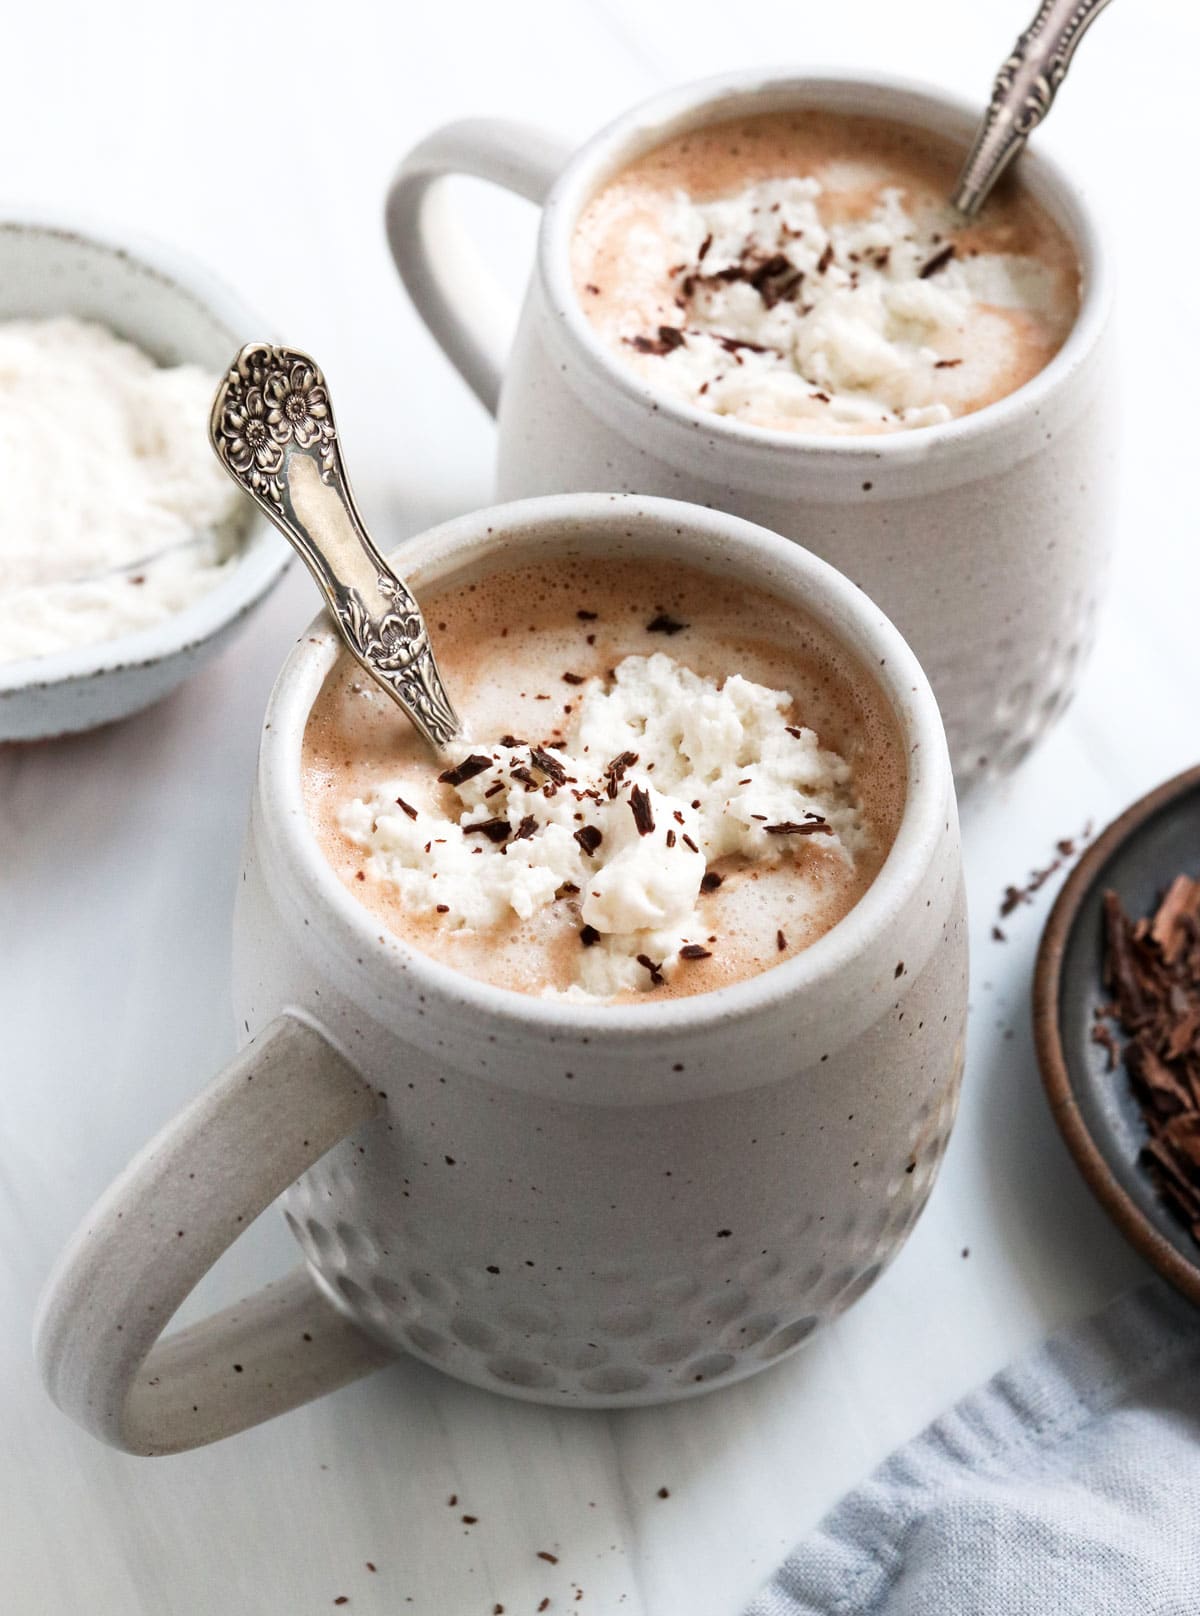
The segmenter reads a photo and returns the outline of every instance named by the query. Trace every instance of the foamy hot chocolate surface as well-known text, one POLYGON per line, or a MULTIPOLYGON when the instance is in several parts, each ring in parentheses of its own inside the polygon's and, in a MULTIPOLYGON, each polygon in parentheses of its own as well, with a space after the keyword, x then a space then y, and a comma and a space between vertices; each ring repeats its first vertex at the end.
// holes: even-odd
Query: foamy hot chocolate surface
POLYGON ((616 1001, 704 992, 769 968, 809 945, 843 917, 871 883, 890 847, 903 802, 906 772, 898 731, 879 688, 806 618, 772 599, 694 569, 574 559, 523 567, 458 586, 423 602, 442 671, 470 739, 439 765, 387 697, 340 657, 314 705, 304 740, 303 775, 309 819, 329 862, 352 893, 404 939, 462 972, 525 993, 616 1001))
POLYGON ((1081 268, 1067 233, 1012 179, 997 188, 978 222, 965 224, 947 203, 962 155, 931 135, 882 120, 825 113, 794 113, 735 120, 682 134, 638 159, 608 182, 583 210, 573 237, 573 273, 579 301, 605 345, 652 385, 692 405, 763 428, 832 434, 882 433, 946 422, 1008 395, 1042 369, 1060 348, 1078 312, 1081 268))

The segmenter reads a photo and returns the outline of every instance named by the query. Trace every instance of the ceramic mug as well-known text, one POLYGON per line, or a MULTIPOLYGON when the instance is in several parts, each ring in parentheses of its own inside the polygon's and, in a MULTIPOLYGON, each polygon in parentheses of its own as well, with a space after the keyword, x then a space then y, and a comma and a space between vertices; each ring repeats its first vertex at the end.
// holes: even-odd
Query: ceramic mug
POLYGON ((966 947, 958 824, 945 738, 930 687, 897 631, 859 590, 805 550, 736 518, 658 499, 592 495, 530 500, 454 520, 406 544, 402 568, 418 593, 555 553, 676 559, 768 592, 814 616, 877 679, 895 713, 911 760, 899 832, 881 872, 854 910, 804 953, 752 978, 695 998, 617 1006, 537 999, 466 977, 381 930, 329 867, 307 822, 299 775, 304 724, 341 644, 324 615, 301 638, 278 679, 266 717, 235 925, 235 1011, 251 1040, 222 1075, 146 1148, 95 1208, 60 1261, 41 1308, 36 1351, 50 1393, 66 1412, 106 1442, 143 1454, 174 1452, 222 1437, 316 1396, 406 1350, 471 1383, 537 1401, 589 1407, 655 1403, 731 1382, 776 1361, 862 1294, 905 1239, 929 1191, 955 1115, 966 1009, 966 947), (172 1313, 235 1236, 278 1195, 308 1264, 246 1302, 159 1341, 172 1313))
POLYGON ((618 119, 577 152, 521 126, 485 120, 453 124, 420 143, 401 164, 386 204, 388 235, 399 273, 434 336, 499 424, 498 493, 501 498, 602 487, 672 496, 725 509, 796 539, 853 579, 883 607, 916 651, 940 701, 959 787, 1013 768, 1068 704, 1090 645, 1108 570, 1114 507, 1115 390, 1110 380, 1109 272, 1092 215, 1063 171, 1036 150, 1021 156, 1022 180, 1076 242, 1084 277, 1080 316, 1058 356, 1024 387, 974 414, 940 425, 885 436, 821 438, 756 428, 696 409, 651 387, 600 343, 574 296, 569 259, 572 230, 582 208, 609 177, 647 149, 691 127, 738 116, 801 108, 873 114, 930 130, 967 150, 979 111, 945 94, 884 77, 745 72, 667 92, 618 119), (477 175, 543 205, 536 266, 510 352, 503 299, 469 243, 440 181, 453 174, 477 175))

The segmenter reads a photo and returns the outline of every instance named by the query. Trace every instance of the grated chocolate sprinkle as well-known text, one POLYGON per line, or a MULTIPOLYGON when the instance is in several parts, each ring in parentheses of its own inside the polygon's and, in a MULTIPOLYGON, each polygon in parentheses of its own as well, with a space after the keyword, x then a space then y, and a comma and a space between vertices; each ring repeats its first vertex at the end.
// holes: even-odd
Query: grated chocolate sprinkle
POLYGON ((646 631, 652 633, 663 633, 671 637, 686 629, 689 625, 672 617, 664 612, 659 612, 646 626, 646 631))
POLYGON ((942 270, 955 256, 956 251, 954 243, 948 243, 932 255, 921 268, 918 277, 925 280, 942 270))
POLYGON ((509 821, 498 816, 490 819, 463 826, 463 835, 480 834, 486 836, 488 840, 497 845, 505 841, 511 835, 511 825, 509 821))
POLYGON ((584 825, 574 832, 574 838, 587 855, 594 856, 604 837, 598 827, 590 825, 584 825))
POLYGON ((652 986, 664 985, 665 980, 661 968, 661 962, 653 962, 648 955, 643 953, 636 956, 636 962, 649 972, 652 986))
POLYGON ((480 754, 471 754, 457 766, 438 775, 439 782, 456 787, 484 772, 492 766, 493 760, 480 754))
POLYGON ((645 836, 653 832, 655 825, 649 793, 641 787, 635 784, 631 789, 629 803, 639 835, 645 836))

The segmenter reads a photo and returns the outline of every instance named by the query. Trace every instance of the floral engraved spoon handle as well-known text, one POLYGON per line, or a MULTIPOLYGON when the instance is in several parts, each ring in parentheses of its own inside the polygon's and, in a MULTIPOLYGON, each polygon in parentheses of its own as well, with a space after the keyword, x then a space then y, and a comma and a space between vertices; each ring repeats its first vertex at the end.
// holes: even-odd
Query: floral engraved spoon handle
POLYGON ((995 183, 1048 112, 1084 33, 1109 0, 1044 0, 1033 20, 1019 38, 995 79, 992 96, 952 199, 955 207, 968 218, 976 215, 995 183))
POLYGON ((442 751, 462 730, 438 671, 424 620, 414 597, 382 557, 362 522, 345 473, 332 407, 321 370, 312 358, 298 351, 255 342, 242 348, 217 389, 210 417, 210 440, 230 476, 259 506, 301 555, 324 595, 343 639, 363 668, 388 692, 435 751, 442 751))

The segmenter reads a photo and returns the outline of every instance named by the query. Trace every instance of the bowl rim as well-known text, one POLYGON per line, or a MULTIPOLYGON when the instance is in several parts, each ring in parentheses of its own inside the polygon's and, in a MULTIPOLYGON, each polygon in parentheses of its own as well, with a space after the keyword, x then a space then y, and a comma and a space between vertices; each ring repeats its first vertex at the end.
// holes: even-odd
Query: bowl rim
MULTIPOLYGON (((38 656, 0 662, 0 700, 30 690, 42 690, 139 666, 150 666, 198 647, 248 611, 273 586, 291 560, 291 551, 259 512, 250 507, 244 515, 244 536, 230 571, 200 597, 159 622, 113 638, 38 656)), ((254 333, 270 341, 273 334, 238 293, 192 254, 156 237, 80 212, 0 204, 0 235, 24 234, 73 240, 150 274, 194 303, 203 312, 245 338, 254 333)))
POLYGON ((1064 1050, 1058 1011, 1065 953, 1081 908, 1107 861, 1161 811, 1200 787, 1200 765, 1168 779, 1133 803, 1092 843, 1068 877, 1047 919, 1036 958, 1032 996, 1034 1047, 1049 1108, 1063 1138, 1090 1189, 1130 1243, 1178 1292, 1200 1305, 1200 1247, 1194 1262, 1183 1255, 1153 1224, 1116 1177, 1085 1122, 1074 1095, 1064 1050))

